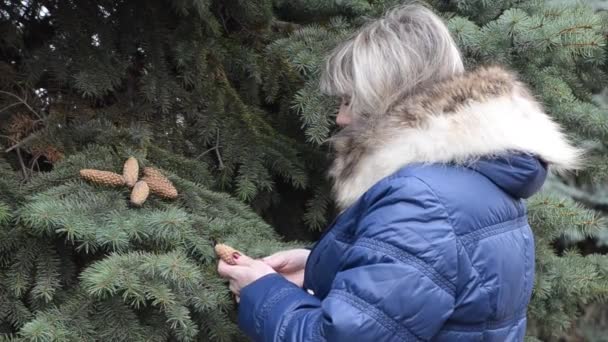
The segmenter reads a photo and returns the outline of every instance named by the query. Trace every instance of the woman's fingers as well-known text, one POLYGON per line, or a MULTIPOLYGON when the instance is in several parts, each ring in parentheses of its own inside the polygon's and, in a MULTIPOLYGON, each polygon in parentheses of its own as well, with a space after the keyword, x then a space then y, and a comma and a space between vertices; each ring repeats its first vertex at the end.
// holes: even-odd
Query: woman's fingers
POLYGON ((231 271, 228 264, 222 260, 219 260, 217 270, 220 276, 224 278, 229 278, 231 273, 231 271))
POLYGON ((229 289, 235 296, 237 303, 240 301, 240 290, 260 278, 268 274, 275 273, 275 272, 271 267, 260 260, 253 259, 245 255, 240 255, 235 259, 236 265, 229 264, 222 260, 218 261, 217 270, 220 276, 229 280, 229 289))
POLYGON ((278 252, 262 259, 262 261, 274 269, 278 271, 282 270, 285 266, 287 262, 287 260, 284 253, 280 252, 278 252))
POLYGON ((235 282, 230 282, 229 288, 232 293, 236 296, 240 296, 240 289, 233 283, 235 282))
POLYGON ((254 260, 248 256, 244 255, 239 255, 234 257, 235 262, 237 266, 247 266, 251 264, 254 260))
POLYGON ((231 265, 227 263, 222 260, 221 259, 218 263, 217 271, 222 278, 232 279, 236 278, 240 274, 241 274, 243 266, 237 265, 231 265))
POLYGON ((295 284, 299 287, 303 287, 304 277, 304 270, 300 270, 300 271, 291 272, 291 273, 282 274, 287 280, 295 284))

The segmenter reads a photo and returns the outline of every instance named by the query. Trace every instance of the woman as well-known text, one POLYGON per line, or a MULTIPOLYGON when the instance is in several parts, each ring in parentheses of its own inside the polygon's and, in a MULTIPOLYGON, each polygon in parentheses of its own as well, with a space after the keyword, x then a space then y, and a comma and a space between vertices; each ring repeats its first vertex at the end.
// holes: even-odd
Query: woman
POLYGON ((336 158, 331 169, 336 200, 343 211, 312 250, 287 250, 258 261, 241 255, 234 266, 220 262, 219 273, 230 280, 231 288, 240 298, 239 325, 255 341, 523 341, 526 325, 526 311, 534 282, 534 241, 527 219, 524 200, 538 191, 545 180, 548 165, 558 171, 578 168, 580 151, 574 148, 514 74, 498 66, 465 72, 459 52, 444 23, 430 10, 417 4, 394 9, 384 17, 369 24, 330 54, 322 81, 324 91, 344 98, 336 122, 344 128, 332 139, 336 158))

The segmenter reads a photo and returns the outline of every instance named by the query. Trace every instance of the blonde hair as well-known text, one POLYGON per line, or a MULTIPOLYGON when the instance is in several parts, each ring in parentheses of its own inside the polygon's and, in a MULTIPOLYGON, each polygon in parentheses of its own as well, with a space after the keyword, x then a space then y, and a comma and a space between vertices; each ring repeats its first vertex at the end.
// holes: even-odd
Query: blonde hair
POLYGON ((419 88, 463 72, 464 68, 460 52, 443 21, 430 9, 419 3, 412 3, 392 9, 383 17, 366 24, 352 37, 334 49, 327 59, 325 70, 321 78, 321 88, 326 94, 350 98, 351 111, 355 117, 383 115, 396 99, 414 92, 419 88))

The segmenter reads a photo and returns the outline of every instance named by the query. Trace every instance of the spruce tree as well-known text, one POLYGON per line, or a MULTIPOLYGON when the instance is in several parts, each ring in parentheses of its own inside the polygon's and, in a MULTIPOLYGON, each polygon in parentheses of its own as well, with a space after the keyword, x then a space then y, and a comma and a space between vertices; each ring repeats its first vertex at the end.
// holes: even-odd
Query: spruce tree
POLYGON ((265 46, 274 36, 280 25, 273 15, 271 1, 234 2, 194 0, 154 1, 7 1, 0 2, 2 49, 1 75, 4 93, 0 94, 5 105, 16 104, 9 111, 22 110, 21 114, 8 119, 9 139, 32 138, 26 152, 47 158, 64 149, 63 141, 42 141, 28 135, 36 130, 38 136, 54 125, 69 122, 73 117, 104 118, 124 126, 133 123, 148 123, 156 142, 160 145, 214 167, 218 187, 232 192, 242 200, 251 201, 261 194, 271 191, 277 179, 299 189, 306 187, 309 182, 309 171, 302 157, 306 147, 297 141, 297 127, 288 118, 271 114, 277 111, 266 102, 263 77, 271 73, 262 54, 265 46))
MULTIPOLYGON (((50 172, 38 174, 19 190, 15 190, 14 196, 20 196, 11 221, 9 204, 2 204, 1 261, 2 330, 6 334, 18 329, 18 336, 28 341, 128 341, 207 340, 230 341, 239 338, 239 331, 233 322, 234 302, 225 285, 216 275, 216 258, 212 247, 217 241, 233 245, 254 256, 261 256, 290 246, 280 242, 276 233, 243 203, 224 194, 209 190, 204 184, 212 180, 188 178, 190 173, 198 173, 190 160, 175 156, 154 145, 149 132, 140 128, 119 129, 104 121, 92 121, 78 126, 68 127, 69 131, 86 132, 72 140, 78 146, 50 172), (129 204, 130 189, 126 186, 114 187, 92 183, 78 177, 80 169, 92 169, 121 172, 123 163, 130 156, 135 156, 143 167, 156 167, 166 173, 180 193, 176 200, 166 200, 152 194, 140 208, 129 204), (181 171, 170 172, 165 165, 181 171)), ((4 176, 10 180, 16 177, 3 167, 4 176)), ((6 188, 19 189, 15 184, 7 184, 6 188)))
MULTIPOLYGON (((245 203, 260 206, 276 195, 274 183, 287 183, 297 190, 307 186, 309 176, 319 172, 314 163, 305 164, 301 155, 310 149, 298 141, 298 126, 276 113, 275 104, 265 101, 262 74, 269 75, 262 54, 264 47, 281 29, 281 22, 273 17, 271 1, 229 3, 199 1, 40 1, 0 1, 0 130, 3 155, 0 185, 0 338, 31 341, 142 340, 225 341, 241 339, 234 322, 235 304, 225 284, 217 275, 213 245, 218 242, 228 243, 255 257, 288 247, 245 203), (176 200, 164 200, 152 195, 140 209, 129 204, 129 189, 100 186, 79 178, 81 168, 119 172, 128 156, 135 156, 143 166, 154 166, 168 175, 180 194, 176 200), (223 194, 220 190, 231 192, 236 198, 223 194)), ((311 153, 310 161, 320 157, 311 153)))
MULTIPOLYGON (((213 243, 226 242, 255 257, 303 243, 285 243, 251 208, 264 213, 290 202, 293 195, 308 199, 302 219, 308 228, 322 229, 331 215, 332 202, 324 174, 328 159, 325 141, 332 133, 337 100, 319 94, 318 81, 325 54, 361 25, 402 1, 394 0, 267 0, 245 1, 197 0, 110 1, 0 0, 0 144, 6 152, 0 162, 0 339, 34 341, 137 340, 229 341, 242 339, 233 320, 236 306, 223 281, 216 276, 213 243), (88 168, 118 172, 129 155, 167 174, 180 194, 175 201, 152 196, 140 208, 129 205, 129 188, 96 185, 79 178, 79 169, 88 168)), ((608 172, 608 113, 592 99, 606 83, 606 17, 584 5, 568 2, 476 0, 446 1, 429 1, 446 21, 464 54, 468 69, 481 64, 502 63, 515 70, 534 90, 548 110, 588 152, 589 167, 580 174, 550 178, 544 192, 529 201, 530 216, 537 243, 537 276, 530 311, 529 337, 548 341, 566 333, 588 303, 605 303, 608 293, 608 257, 597 254, 582 254, 572 242, 585 237, 597 238, 606 227, 596 205, 608 172)), ((300 208, 289 208, 297 216, 300 208)))

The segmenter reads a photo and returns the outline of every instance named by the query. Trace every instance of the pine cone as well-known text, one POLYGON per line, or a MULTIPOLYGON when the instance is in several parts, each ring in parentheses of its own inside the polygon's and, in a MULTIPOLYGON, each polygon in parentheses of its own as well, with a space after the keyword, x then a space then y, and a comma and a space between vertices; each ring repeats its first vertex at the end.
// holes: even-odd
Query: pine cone
POLYGON ((215 244, 215 251, 218 257, 221 259, 225 262, 231 265, 235 265, 237 263, 236 262, 233 257, 234 253, 242 254, 242 253, 235 249, 227 245, 219 243, 221 244, 215 244))
POLYGON ((123 169, 123 175, 125 182, 127 186, 132 187, 136 184, 139 176, 139 167, 137 159, 133 157, 129 157, 125 163, 123 169))
POLYGON ((81 169, 80 172, 80 176, 84 179, 91 182, 104 185, 113 186, 123 186, 125 183, 123 176, 112 172, 107 171, 103 171, 91 169, 81 169))
POLYGON ((31 116, 23 114, 16 114, 12 119, 9 124, 7 128, 9 135, 13 140, 18 141, 22 139, 27 136, 30 132, 34 131, 39 125, 39 120, 34 120, 31 116))
POLYGON ((149 194, 149 188, 146 182, 144 181, 139 181, 137 182, 136 182, 131 193, 131 195, 130 199, 132 204, 136 206, 141 206, 146 200, 149 194))
POLYGON ((145 175, 143 179, 148 185, 151 192, 161 197, 169 199, 173 199, 177 198, 178 194, 177 190, 174 186, 172 182, 168 179, 158 170, 150 167, 146 167, 143 171, 145 175))
POLYGON ((150 177, 160 178, 162 179, 163 178, 168 181, 161 171, 155 168, 151 167, 145 167, 143 170, 144 175, 150 177))

